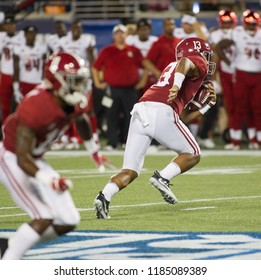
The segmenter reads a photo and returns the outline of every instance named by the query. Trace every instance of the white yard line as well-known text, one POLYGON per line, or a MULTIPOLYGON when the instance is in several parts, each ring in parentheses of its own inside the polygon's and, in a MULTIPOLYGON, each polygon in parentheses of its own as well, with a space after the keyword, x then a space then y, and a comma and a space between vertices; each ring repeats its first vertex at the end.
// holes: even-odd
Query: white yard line
POLYGON ((202 210, 209 209, 218 208, 214 206, 208 206, 206 207, 200 207, 192 208, 188 208, 180 209, 183 211, 189 211, 202 210))
MULTIPOLYGON (((249 199, 261 199, 261 196, 243 196, 239 197, 230 197, 210 198, 203 199, 187 200, 179 201, 179 204, 184 203, 191 203, 204 202, 223 201, 230 200, 249 199)), ((156 202, 156 203, 136 204, 124 205, 120 205, 110 206, 110 209, 132 208, 135 207, 145 207, 159 205, 168 205, 164 202, 156 202)), ((0 215, 0 218, 5 217, 25 216, 28 214, 18 213, 20 214, 8 214, 0 215)), ((94 208, 78 208, 78 209, 80 212, 87 211, 94 211, 94 208)), ((9 207, 1 207, 0 210, 5 210, 11 208, 9 207)), ((16 209, 14 208, 18 209, 18 207, 12 207, 12 208, 16 209)), ((207 208, 205 207, 199 207, 202 208, 207 208)), ((186 209, 182 209, 180 210, 184 210, 186 209)), ((210 207, 214 208, 211 206, 210 206, 210 207)), ((192 208, 195 209, 197 208, 192 208)))
MULTIPOLYGON (((202 156, 255 156, 260 157, 261 155, 261 150, 242 150, 236 151, 216 150, 202 150, 202 156)), ((47 156, 52 157, 69 157, 67 156, 73 157, 77 157, 84 156, 88 155, 88 152, 83 150, 77 150, 75 151, 50 151, 46 153, 47 156)), ((173 156, 174 152, 170 150, 162 150, 164 151, 148 152, 147 155, 157 156, 160 155, 166 155, 173 156)), ((110 151, 112 152, 103 151, 101 152, 105 155, 109 155, 115 156, 113 155, 119 156, 123 156, 124 152, 123 150, 121 151, 110 151)))

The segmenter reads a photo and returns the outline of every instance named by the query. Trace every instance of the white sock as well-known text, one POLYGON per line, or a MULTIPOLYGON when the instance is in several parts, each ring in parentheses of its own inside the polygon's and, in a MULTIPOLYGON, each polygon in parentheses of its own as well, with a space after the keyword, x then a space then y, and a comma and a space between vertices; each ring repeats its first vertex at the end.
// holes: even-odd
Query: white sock
POLYGON ((5 253, 2 259, 5 260, 17 260, 21 259, 26 252, 27 251, 31 248, 39 241, 41 236, 29 225, 26 222, 19 227, 14 235, 9 240, 8 244, 8 248, 5 253))
POLYGON ((37 242, 39 243, 46 242, 50 240, 56 239, 58 235, 57 234, 55 230, 54 229, 53 225, 52 225, 48 227, 42 234, 39 241, 37 242))
POLYGON ((232 139, 236 138, 234 137, 235 133, 235 130, 231 128, 232 129, 229 129, 230 138, 232 139))
POLYGON ((256 136, 256 129, 254 128, 249 128, 247 129, 248 135, 249 140, 253 140, 256 136))
POLYGON ((168 164, 164 169, 159 172, 162 177, 168 180, 169 180, 175 176, 179 175, 181 173, 181 169, 180 168, 175 162, 172 162, 168 164))
POLYGON ((100 150, 100 144, 99 137, 98 133, 93 133, 93 139, 98 146, 100 150))
POLYGON ((242 130, 235 130, 234 133, 234 140, 241 141, 242 137, 242 130))
POLYGON ((110 201, 113 196, 117 193, 119 192, 119 188, 115 183, 111 182, 110 182, 108 183, 107 183, 102 192, 104 195, 106 200, 109 201, 110 201))
POLYGON ((99 150, 99 146, 98 146, 93 138, 89 139, 91 140, 87 140, 83 142, 84 145, 87 151, 89 151, 90 154, 91 152, 91 154, 98 151, 99 150))

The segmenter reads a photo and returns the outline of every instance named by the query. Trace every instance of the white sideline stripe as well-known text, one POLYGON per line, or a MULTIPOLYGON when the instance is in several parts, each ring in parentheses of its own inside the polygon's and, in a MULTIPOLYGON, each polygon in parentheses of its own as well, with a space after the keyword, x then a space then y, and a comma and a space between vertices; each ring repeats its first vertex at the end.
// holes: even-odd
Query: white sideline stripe
MULTIPOLYGON (((179 201, 179 205, 181 203, 189 203, 206 202, 221 201, 228 200, 247 199, 260 199, 261 197, 261 196, 243 196, 241 197, 228 197, 200 199, 190 200, 179 201)), ((136 207, 144 207, 158 205, 168 205, 164 202, 156 202, 156 203, 136 204, 126 205, 122 205, 110 206, 110 209, 129 208, 136 207)), ((28 214, 7 214, 5 215, 0 215, 0 218, 3 217, 22 216, 26 216, 28 214)), ((80 212, 87 211, 94 211, 94 208, 78 208, 78 209, 80 212)), ((11 207, 2 207, 0 210, 3 210, 8 209, 11 207)), ((19 208, 17 207, 12 207, 17 209, 19 208)))
POLYGON ((180 209, 183 211, 189 211, 200 210, 209 209, 218 208, 215 206, 207 206, 209 207, 204 207, 190 208, 180 209))
MULTIPOLYGON (((261 155, 261 150, 241 150, 237 151, 217 150, 202 150, 202 156, 255 156, 260 157, 261 155)), ((82 150, 79 150, 75 151, 48 151, 45 156, 54 157, 74 157, 87 156, 90 154, 86 151, 82 150)), ((173 152, 175 151, 167 150, 162 150, 164 151, 148 152, 147 155, 157 156, 160 155, 165 155, 172 156, 177 153, 173 152)), ((110 152, 101 150, 103 151, 101 151, 104 155, 113 156, 123 156, 124 152, 124 150, 120 151, 110 151, 110 152)))
POLYGON ((9 207, 0 207, 0 210, 15 209, 20 208, 15 206, 11 206, 9 207))
POLYGON ((9 217, 22 216, 27 216, 27 214, 25 213, 22 213, 18 214, 12 214, 0 215, 0 219, 2 217, 9 217))

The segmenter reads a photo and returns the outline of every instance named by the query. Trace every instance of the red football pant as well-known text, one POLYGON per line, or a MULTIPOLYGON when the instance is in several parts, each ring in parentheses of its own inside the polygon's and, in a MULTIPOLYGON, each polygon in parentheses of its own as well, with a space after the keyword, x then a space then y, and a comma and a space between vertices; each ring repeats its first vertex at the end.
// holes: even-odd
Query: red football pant
POLYGON ((234 127, 234 120, 235 102, 234 94, 233 92, 234 88, 234 84, 232 81, 233 78, 231 74, 220 71, 220 78, 223 91, 224 103, 228 118, 228 125, 230 129, 233 129, 234 127))
POLYGON ((20 82, 19 84, 20 90, 23 96, 24 96, 38 85, 38 84, 27 83, 25 82, 20 82))
POLYGON ((1 102, 2 120, 2 124, 8 116, 12 113, 12 109, 13 91, 13 76, 4 74, 2 72, 1 76, 0 85, 0 98, 1 102))
POLYGON ((234 94, 236 102, 235 103, 235 108, 234 121, 235 129, 238 130, 242 129, 242 125, 246 122, 248 128, 255 127, 257 131, 261 131, 261 73, 250 73, 242 71, 236 70, 236 81, 234 89, 234 94))

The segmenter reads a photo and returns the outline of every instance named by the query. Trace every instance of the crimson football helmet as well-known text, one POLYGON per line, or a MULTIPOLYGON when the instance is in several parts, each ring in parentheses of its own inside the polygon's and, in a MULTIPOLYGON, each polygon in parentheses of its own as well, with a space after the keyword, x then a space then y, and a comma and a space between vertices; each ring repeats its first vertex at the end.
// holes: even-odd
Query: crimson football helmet
POLYGON ((213 52, 210 47, 209 43, 202 39, 195 37, 191 37, 193 38, 187 38, 182 40, 176 47, 176 57, 177 59, 181 59, 182 57, 193 56, 193 55, 197 56, 201 56, 206 60, 208 68, 208 72, 206 72, 210 75, 213 75, 215 71, 216 67, 216 63, 215 62, 211 62, 211 57, 213 54, 213 52))
POLYGON ((235 27, 237 23, 237 15, 232 11, 227 9, 223 9, 219 11, 218 18, 218 23, 221 28, 222 26, 222 24, 231 23, 233 27, 235 27))
POLYGON ((243 12, 243 21, 245 24, 249 24, 258 25, 260 22, 260 15, 256 12, 249 9, 247 9, 247 10, 243 12))
POLYGON ((79 105, 83 108, 87 106, 87 99, 83 93, 86 88, 87 80, 89 76, 89 71, 84 61, 85 60, 74 54, 63 52, 59 52, 52 55, 46 60, 44 70, 44 75, 45 81, 48 87, 53 90, 54 94, 61 97, 67 104, 72 106, 79 105))

